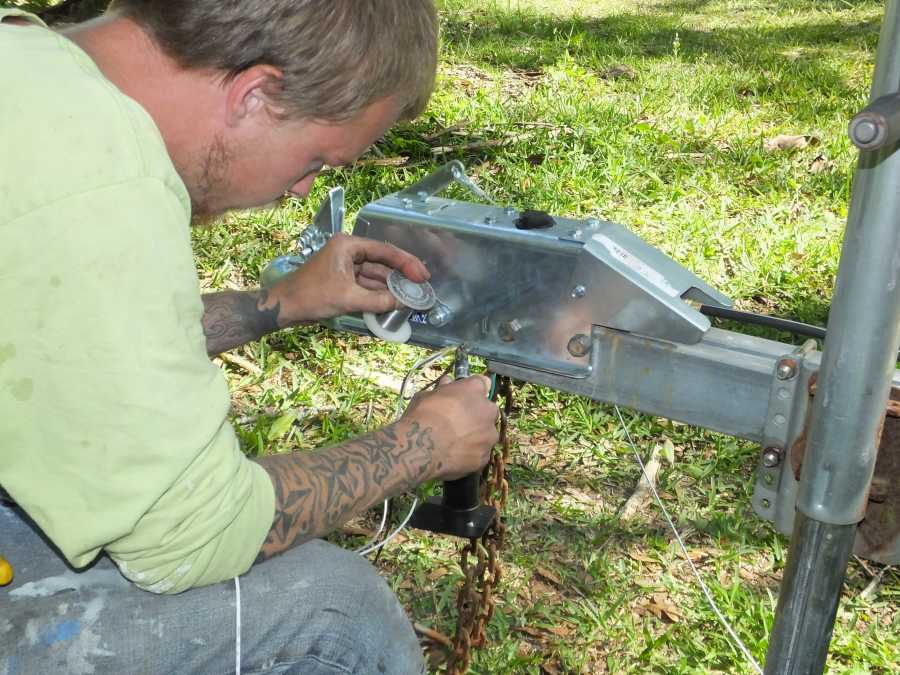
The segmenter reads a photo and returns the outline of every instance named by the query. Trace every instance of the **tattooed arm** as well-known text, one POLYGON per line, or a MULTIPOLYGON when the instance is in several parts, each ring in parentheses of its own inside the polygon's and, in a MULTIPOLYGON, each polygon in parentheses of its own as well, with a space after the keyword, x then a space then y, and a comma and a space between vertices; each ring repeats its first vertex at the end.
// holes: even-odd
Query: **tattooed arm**
POLYGON ((279 329, 280 302, 270 298, 268 290, 258 291, 226 291, 201 295, 204 306, 203 327, 206 338, 207 352, 211 357, 255 340, 279 329))
POLYGON ((257 558, 260 562, 293 546, 326 534, 350 518, 389 497, 406 491, 426 480, 441 466, 439 461, 435 467, 435 450, 431 428, 423 428, 416 422, 409 424, 399 422, 372 433, 355 439, 343 445, 314 452, 304 452, 267 456, 257 460, 269 473, 275 489, 276 514, 268 536, 257 558))
POLYGON ((400 420, 378 431, 352 440, 340 446, 317 451, 266 456, 256 460, 269 473, 275 490, 276 512, 272 526, 257 559, 258 563, 297 544, 322 536, 352 517, 390 496, 406 491, 427 480, 435 478, 452 479, 477 471, 486 464, 498 435, 495 425, 499 409, 485 397, 490 381, 479 375, 442 385, 432 392, 416 395, 400 420))

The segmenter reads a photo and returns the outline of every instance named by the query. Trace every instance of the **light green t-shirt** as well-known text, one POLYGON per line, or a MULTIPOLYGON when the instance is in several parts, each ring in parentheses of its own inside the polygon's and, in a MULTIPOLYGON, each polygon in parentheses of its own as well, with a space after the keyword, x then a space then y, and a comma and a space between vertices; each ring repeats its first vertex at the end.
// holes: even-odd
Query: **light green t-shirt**
POLYGON ((84 567, 104 549, 127 577, 146 590, 172 593, 226 579, 249 569, 272 523, 275 499, 270 478, 260 466, 246 459, 226 418, 231 399, 222 372, 207 358, 201 320, 203 309, 191 250, 189 197, 168 156, 161 135, 146 111, 107 81, 90 58, 73 43, 18 10, 0 10, 0 16, 25 15, 36 25, 0 25, 0 484, 33 519, 75 567, 84 567))

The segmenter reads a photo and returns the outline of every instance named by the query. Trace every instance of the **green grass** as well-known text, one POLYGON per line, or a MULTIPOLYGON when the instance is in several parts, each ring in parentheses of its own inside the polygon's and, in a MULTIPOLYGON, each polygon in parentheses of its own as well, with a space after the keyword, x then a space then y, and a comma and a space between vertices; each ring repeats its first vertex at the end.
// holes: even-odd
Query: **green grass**
MULTIPOLYGON (((443 43, 439 89, 421 119, 390 131, 370 157, 406 158, 402 167, 364 165, 323 175, 307 203, 288 200, 272 212, 229 215, 219 227, 195 232, 198 265, 205 283, 215 288, 253 285, 264 262, 284 250, 332 185, 346 185, 350 216, 365 203, 415 180, 450 158, 462 158, 481 186, 505 202, 574 217, 595 215, 624 224, 736 300, 739 307, 825 324, 837 265, 855 155, 845 135, 847 119, 866 101, 882 7, 875 1, 714 2, 705 0, 506 2, 446 0, 442 4, 443 43), (779 134, 806 135, 811 143, 800 150, 768 151, 764 142, 779 134), (502 145, 434 155, 431 148, 507 138, 502 145), (627 66, 625 76, 610 75, 616 66, 627 66)), ((618 513, 640 475, 609 406, 527 385, 517 391, 504 580, 488 646, 476 655, 472 673, 750 672, 712 614, 655 506, 635 521, 623 524, 618 513)), ((750 500, 757 447, 670 421, 626 414, 642 452, 671 440, 676 461, 660 471, 659 487, 719 605, 758 659, 764 658, 787 542, 751 513, 750 500)), ((250 454, 320 447, 387 422, 393 417, 395 383, 421 352, 313 327, 280 334, 241 352, 260 372, 225 364, 235 392, 235 419, 250 454)), ((878 592, 862 597, 874 566, 851 563, 827 668, 834 673, 889 673, 900 667, 897 573, 889 569, 878 592)), ((449 634, 453 631, 457 542, 411 530, 377 562, 417 622, 449 634)), ((349 545, 360 539, 335 536, 349 545)))
MULTIPOLYGON (((705 0, 480 0, 442 1, 443 43, 438 91, 421 119, 393 130, 377 145, 377 156, 406 158, 401 166, 364 165, 323 175, 307 202, 286 199, 276 210, 228 215, 218 226, 193 233, 202 282, 209 288, 252 287, 266 261, 285 251, 332 185, 346 185, 350 218, 363 205, 422 176, 447 159, 462 158, 481 186, 507 203, 573 217, 595 215, 622 223, 736 300, 739 307, 825 324, 835 275, 855 156, 845 135, 846 122, 866 101, 883 4, 867 0, 709 1, 705 0), (806 135, 810 145, 793 151, 767 151, 765 141, 779 134, 806 135), (503 145, 433 155, 432 148, 499 139, 503 145)), ((667 673, 750 672, 712 614, 655 506, 635 521, 623 523, 618 514, 640 475, 609 406, 528 385, 518 389, 514 416, 505 576, 487 647, 475 656, 473 673, 667 673)), ((234 392, 233 420, 250 455, 321 447, 392 420, 397 381, 421 352, 310 326, 282 333, 236 352, 244 361, 223 364, 234 392)), ((721 609, 759 660, 764 658, 787 542, 751 513, 750 500, 757 447, 675 422, 626 414, 641 451, 671 441, 676 462, 663 466, 658 485, 721 609)), ((900 668, 899 574, 889 569, 875 595, 860 596, 876 566, 851 563, 827 668, 833 673, 893 673, 900 668)), ((416 621, 448 634, 454 629, 458 543, 410 530, 377 561, 416 621)), ((351 546, 363 540, 336 534, 335 540, 351 546)))

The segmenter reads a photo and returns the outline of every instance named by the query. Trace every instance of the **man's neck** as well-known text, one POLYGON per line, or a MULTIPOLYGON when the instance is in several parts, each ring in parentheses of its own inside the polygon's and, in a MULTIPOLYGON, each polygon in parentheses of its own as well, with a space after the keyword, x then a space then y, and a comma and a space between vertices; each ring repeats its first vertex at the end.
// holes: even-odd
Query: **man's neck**
POLYGON ((161 50, 145 31, 132 21, 112 13, 62 30, 61 34, 74 42, 92 59, 104 76, 125 94, 139 103, 151 116, 159 129, 173 163, 186 180, 183 168, 191 166, 193 157, 209 144, 215 129, 215 105, 218 93, 218 84, 214 76, 183 68, 161 50))

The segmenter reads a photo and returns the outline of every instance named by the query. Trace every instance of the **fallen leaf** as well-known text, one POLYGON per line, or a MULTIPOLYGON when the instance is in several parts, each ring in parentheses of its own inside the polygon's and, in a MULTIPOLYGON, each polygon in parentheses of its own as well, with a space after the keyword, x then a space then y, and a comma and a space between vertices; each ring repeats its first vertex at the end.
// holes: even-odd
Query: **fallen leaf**
POLYGON ((541 577, 553 583, 558 586, 562 586, 562 583, 559 577, 550 570, 546 568, 538 565, 535 569, 536 573, 541 577))
POLYGON ((680 609, 674 604, 666 593, 661 592, 652 594, 651 599, 645 605, 658 619, 672 623, 679 622, 683 615, 680 609))
POLYGON ((625 64, 618 64, 608 68, 601 72, 599 74, 602 79, 613 80, 623 79, 633 80, 636 76, 634 69, 625 64))
POLYGON ((813 160, 809 166, 809 172, 815 174, 830 170, 834 167, 834 162, 827 159, 824 155, 820 154, 813 160))
POLYGON ((574 628, 571 624, 566 623, 562 623, 562 624, 554 626, 547 627, 547 631, 559 637, 566 638, 570 636, 573 632, 574 628))
POLYGON ((546 632, 529 626, 518 626, 511 629, 517 632, 523 633, 540 641, 546 640, 547 636, 546 632))
POLYGON ((674 465, 675 461, 675 447, 673 443, 670 439, 666 438, 664 441, 662 451, 662 456, 670 465, 674 465))
POLYGON ((764 148, 769 151, 784 150, 799 150, 818 143, 819 139, 811 135, 778 135, 764 141, 764 148))
POLYGON ((651 564, 658 565, 661 563, 655 559, 648 556, 642 552, 637 551, 635 552, 629 552, 628 555, 631 558, 636 561, 651 564))

